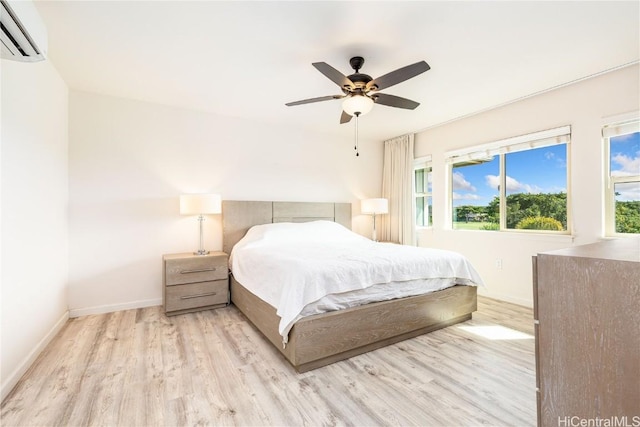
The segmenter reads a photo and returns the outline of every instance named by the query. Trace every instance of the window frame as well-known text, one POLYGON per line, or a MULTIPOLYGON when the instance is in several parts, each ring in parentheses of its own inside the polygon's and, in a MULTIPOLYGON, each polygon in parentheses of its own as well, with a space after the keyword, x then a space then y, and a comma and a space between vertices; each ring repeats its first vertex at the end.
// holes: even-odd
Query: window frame
MULTIPOLYGON (((416 230, 424 230, 433 228, 433 221, 429 222, 429 211, 427 211, 426 220, 428 225, 417 225, 417 206, 416 201, 417 197, 430 198, 432 207, 433 205, 433 192, 417 193, 416 182, 416 172, 421 169, 425 169, 429 168, 433 179, 433 164, 431 155, 428 155, 414 158, 413 165, 412 179, 413 211, 414 222, 416 230)), ((430 212, 433 216, 433 207, 430 212)), ((428 202, 425 206, 429 206, 428 202)))
POLYGON ((515 233, 526 233, 556 235, 572 235, 572 228, 571 172, 571 125, 560 127, 518 136, 457 150, 453 150, 445 153, 445 160, 448 172, 448 224, 450 229, 458 231, 483 231, 515 233), (566 217, 566 230, 538 230, 507 228, 506 155, 513 152, 524 151, 556 145, 564 144, 566 148, 566 192, 567 196, 566 217), (453 215, 454 211, 453 188, 453 171, 455 165, 471 160, 485 158, 489 156, 499 156, 499 188, 498 192, 499 202, 499 230, 461 230, 454 228, 453 215))
POLYGON ((612 176, 611 165, 611 138, 617 137, 633 133, 640 132, 640 113, 636 112, 614 119, 605 122, 602 127, 602 136, 604 155, 604 189, 603 193, 604 199, 604 237, 637 237, 640 233, 620 233, 616 232, 616 212, 615 185, 621 183, 640 182, 640 175, 616 176, 612 176))

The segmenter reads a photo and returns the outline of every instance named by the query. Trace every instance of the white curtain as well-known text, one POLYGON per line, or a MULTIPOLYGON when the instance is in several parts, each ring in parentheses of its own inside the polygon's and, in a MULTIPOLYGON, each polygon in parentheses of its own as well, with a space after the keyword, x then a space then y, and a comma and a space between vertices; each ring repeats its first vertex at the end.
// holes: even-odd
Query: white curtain
POLYGON ((414 134, 408 134, 384 141, 383 174, 383 180, 382 197, 389 200, 389 215, 382 215, 380 240, 385 241, 397 242, 402 244, 415 245, 415 231, 413 191, 413 185, 414 173, 413 169, 414 147, 414 134))

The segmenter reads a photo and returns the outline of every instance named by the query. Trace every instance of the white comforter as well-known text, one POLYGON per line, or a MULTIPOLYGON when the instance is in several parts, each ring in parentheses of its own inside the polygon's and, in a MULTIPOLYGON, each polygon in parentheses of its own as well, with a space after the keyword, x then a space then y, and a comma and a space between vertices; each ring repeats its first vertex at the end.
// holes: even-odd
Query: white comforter
POLYGON ((386 243, 377 243, 352 232, 339 224, 327 221, 316 221, 305 223, 281 223, 253 226, 235 246, 230 256, 230 267, 235 278, 257 296, 274 307, 281 318, 279 330, 286 344, 289 331, 305 307, 328 295, 364 289, 379 284, 410 281, 418 279, 455 278, 457 283, 482 285, 482 279, 466 258, 456 252, 386 243))

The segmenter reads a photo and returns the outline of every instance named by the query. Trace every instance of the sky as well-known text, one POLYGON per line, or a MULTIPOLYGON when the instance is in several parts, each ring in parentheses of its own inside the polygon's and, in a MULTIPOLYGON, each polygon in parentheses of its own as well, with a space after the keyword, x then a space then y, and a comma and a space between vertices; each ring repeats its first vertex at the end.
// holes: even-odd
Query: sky
MULTIPOLYGON (((563 144, 506 154, 506 176, 507 194, 520 193, 552 193, 565 192, 567 187, 566 146, 563 144)), ((499 156, 494 156, 491 161, 476 165, 454 168, 453 172, 454 206, 469 205, 485 206, 498 194, 499 176, 499 156)))
MULTIPOLYGON (((564 144, 506 154, 507 194, 520 193, 551 193, 566 192, 567 184, 567 150, 564 144)), ((454 206, 469 205, 485 206, 498 194, 499 174, 499 156, 494 156, 491 161, 476 165, 454 168, 453 173, 454 206)), ((611 138, 610 167, 612 176, 640 175, 640 133, 635 133, 611 138)), ((615 198, 619 201, 640 200, 640 184, 618 184, 616 191, 620 194, 615 198)))
MULTIPOLYGON (((640 132, 639 132, 611 138, 610 158, 610 168, 612 176, 616 177, 625 176, 640 175, 640 132)), ((640 200, 640 183, 628 183, 624 184, 616 184, 616 201, 623 201, 640 200)))

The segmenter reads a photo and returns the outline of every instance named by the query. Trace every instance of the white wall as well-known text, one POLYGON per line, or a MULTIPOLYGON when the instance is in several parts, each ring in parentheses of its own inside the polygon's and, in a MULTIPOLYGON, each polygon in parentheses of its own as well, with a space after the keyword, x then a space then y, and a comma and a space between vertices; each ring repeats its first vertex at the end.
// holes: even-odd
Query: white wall
MULTIPOLYGON (((382 143, 370 141, 360 141, 360 157, 355 157, 352 140, 314 133, 291 127, 284 128, 194 111, 76 91, 71 91, 69 164, 70 182, 70 283, 69 304, 72 316, 157 304, 161 301, 162 281, 161 258, 163 254, 192 251, 198 248, 197 220, 179 215, 178 198, 182 192, 214 192, 229 200, 332 201, 355 202, 360 198, 379 196, 381 188, 382 143)), ((205 247, 217 251, 222 248, 220 216, 210 216, 205 223, 205 247)), ((371 226, 369 217, 358 216, 359 205, 354 203, 354 230, 368 235, 371 226)))
POLYGON ((431 154, 433 159, 434 228, 419 234, 419 245, 456 250, 466 255, 478 269, 487 283, 487 288, 479 292, 489 296, 525 305, 532 306, 531 256, 540 252, 594 242, 603 236, 603 154, 601 130, 604 118, 639 110, 639 66, 635 65, 516 102, 499 108, 418 133, 415 140, 415 156, 431 154), (572 197, 573 228, 575 241, 567 236, 526 236, 522 234, 497 232, 478 232, 447 229, 449 219, 446 213, 447 200, 446 187, 447 173, 444 161, 444 151, 466 147, 551 128, 572 125, 570 192, 572 197), (502 259, 502 269, 496 268, 496 259, 502 259))
POLYGON ((1 201, 2 205, 1 228, 1 354, 0 375, 2 382, 2 399, 8 393, 43 348, 67 319, 68 241, 67 201, 68 195, 67 151, 68 147, 68 89, 50 61, 35 63, 20 63, 1 60, 2 113, 1 118, 1 201))
MULTIPOLYGON (((197 247, 197 225, 195 219, 178 215, 178 195, 185 192, 218 191, 225 199, 315 201, 353 201, 355 230, 368 236, 371 218, 359 216, 357 199, 380 195, 382 143, 361 140, 361 157, 353 156, 352 140, 306 132, 295 127, 283 128, 198 112, 74 91, 68 97, 68 89, 50 62, 24 64, 2 61, 1 238, 1 377, 3 398, 67 317, 67 303, 75 315, 156 304, 161 300, 161 255, 167 253, 190 251, 197 247)), ((633 66, 416 134, 416 156, 432 154, 434 165, 434 229, 419 234, 420 245, 452 249, 466 254, 477 267, 489 285, 483 294, 527 305, 532 304, 530 256, 543 251, 592 242, 602 237, 602 150, 600 132, 603 118, 639 109, 638 66, 633 66), (575 240, 559 236, 525 236, 518 234, 447 230, 444 151, 568 124, 572 125, 571 180, 575 240), (495 269, 495 259, 502 259, 503 269, 495 269)), ((221 249, 221 218, 213 216, 206 223, 207 248, 221 249)))

